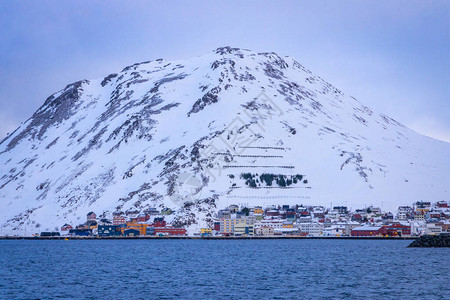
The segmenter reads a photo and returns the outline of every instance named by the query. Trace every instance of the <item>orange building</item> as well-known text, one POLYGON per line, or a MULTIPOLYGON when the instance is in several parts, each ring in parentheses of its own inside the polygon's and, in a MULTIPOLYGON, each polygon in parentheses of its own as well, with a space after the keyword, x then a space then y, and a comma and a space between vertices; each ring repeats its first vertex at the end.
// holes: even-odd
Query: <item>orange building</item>
POLYGON ((138 223, 137 220, 133 220, 131 221, 126 223, 126 227, 121 228, 122 234, 124 234, 124 231, 128 229, 132 229, 139 230, 141 236, 142 235, 146 235, 147 228, 148 224, 144 223, 138 223))

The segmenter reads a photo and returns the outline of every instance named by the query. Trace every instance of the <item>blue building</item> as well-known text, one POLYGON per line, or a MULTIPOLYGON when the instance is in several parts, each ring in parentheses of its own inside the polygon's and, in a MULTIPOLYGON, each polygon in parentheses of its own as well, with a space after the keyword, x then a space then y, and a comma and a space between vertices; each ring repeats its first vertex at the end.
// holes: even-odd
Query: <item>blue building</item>
POLYGON ((121 235, 121 231, 119 226, 117 225, 99 225, 98 228, 98 236, 102 237, 113 236, 119 236, 121 235))
POLYGON ((124 232, 124 236, 134 237, 135 236, 140 236, 140 231, 136 229, 126 229, 124 232))

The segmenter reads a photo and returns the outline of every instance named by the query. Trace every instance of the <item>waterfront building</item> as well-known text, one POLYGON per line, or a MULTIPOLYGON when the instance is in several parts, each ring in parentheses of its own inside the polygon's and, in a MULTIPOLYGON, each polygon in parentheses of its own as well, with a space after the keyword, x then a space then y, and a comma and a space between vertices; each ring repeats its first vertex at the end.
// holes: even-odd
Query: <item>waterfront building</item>
POLYGON ((138 222, 137 219, 132 219, 131 221, 126 223, 126 227, 121 227, 121 231, 122 229, 125 235, 125 231, 129 229, 134 229, 139 231, 139 235, 146 235, 146 231, 148 224, 146 223, 138 222))
MULTIPOLYGON (((342 234, 339 230, 339 227, 335 225, 331 225, 333 226, 325 227, 322 232, 323 236, 342 236, 342 234)), ((306 233, 305 231, 305 235, 307 235, 306 233)))
POLYGON ((411 227, 411 235, 422 235, 426 233, 427 229, 425 223, 422 221, 411 221, 410 225, 411 227))
POLYGON ((254 215, 248 216, 242 216, 241 214, 240 218, 221 219, 220 222, 220 230, 221 234, 226 235, 231 235, 235 233, 235 226, 239 224, 250 226, 254 225, 256 221, 256 217, 254 215))
POLYGON ((122 233, 120 227, 117 225, 99 225, 98 228, 98 236, 102 237, 111 236, 120 236, 122 233))
POLYGON ((409 224, 393 223, 391 224, 382 226, 385 228, 386 235, 391 236, 410 236, 411 234, 411 227, 409 224))
POLYGON ((324 228, 323 224, 318 222, 309 222, 307 223, 298 223, 298 227, 299 231, 305 235, 310 236, 321 236, 323 232, 324 228))
POLYGON ((238 220, 239 219, 221 219, 220 222, 220 230, 221 234, 226 235, 232 235, 234 232, 234 226, 237 224, 238 220))
POLYGON ((426 224, 426 233, 432 235, 440 235, 438 234, 442 233, 442 226, 439 225, 435 223, 430 223, 426 224))
POLYGON ((284 220, 280 219, 263 219, 255 223, 255 228, 264 227, 264 226, 273 228, 274 229, 283 227, 284 220))
POLYGON ((123 235, 126 236, 131 237, 135 237, 140 236, 140 231, 136 229, 131 228, 127 228, 126 230, 125 228, 123 235))
POLYGON ((274 234, 274 228, 272 227, 267 226, 263 226, 255 229, 255 234, 259 236, 273 236, 274 234))
POLYGON ((247 224, 243 222, 238 222, 234 227, 234 235, 237 236, 253 236, 254 234, 254 226, 250 224, 247 224))
POLYGON ((201 236, 211 236, 212 234, 212 229, 208 228, 201 228, 200 231, 201 236))
POLYGON ((379 226, 363 226, 361 227, 356 227, 351 230, 351 235, 354 236, 361 236, 359 237, 366 236, 380 236, 384 235, 384 232, 383 227, 379 226))
POLYGON ((283 228, 275 228, 274 231, 274 235, 298 235, 300 233, 298 227, 291 228, 287 228, 281 227, 283 228))
POLYGON ((161 235, 178 236, 182 236, 186 235, 186 229, 182 228, 174 227, 167 225, 169 226, 161 227, 154 227, 154 231, 155 235, 159 236, 161 235))

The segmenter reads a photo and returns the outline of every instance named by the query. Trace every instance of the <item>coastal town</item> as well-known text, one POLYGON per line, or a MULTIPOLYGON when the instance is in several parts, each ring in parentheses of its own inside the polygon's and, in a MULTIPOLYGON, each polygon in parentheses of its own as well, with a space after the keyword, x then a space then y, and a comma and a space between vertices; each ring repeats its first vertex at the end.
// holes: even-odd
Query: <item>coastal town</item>
MULTIPOLYGON (((417 202, 410 206, 399 206, 396 213, 384 212, 378 207, 371 206, 351 211, 345 206, 335 206, 328 208, 321 206, 291 205, 273 205, 265 206, 231 205, 218 211, 210 227, 200 228, 189 236, 209 237, 282 237, 287 236, 296 237, 405 237, 427 235, 437 235, 450 232, 450 204, 445 201, 433 202, 417 202)), ((115 212, 111 219, 98 217, 94 212, 89 212, 86 217, 86 222, 76 226, 65 224, 60 228, 60 232, 41 232, 40 236, 46 237, 57 236, 137 237, 156 236, 188 236, 186 228, 180 227, 165 220, 175 212, 169 209, 159 210, 152 208, 140 213, 131 213, 115 212)))

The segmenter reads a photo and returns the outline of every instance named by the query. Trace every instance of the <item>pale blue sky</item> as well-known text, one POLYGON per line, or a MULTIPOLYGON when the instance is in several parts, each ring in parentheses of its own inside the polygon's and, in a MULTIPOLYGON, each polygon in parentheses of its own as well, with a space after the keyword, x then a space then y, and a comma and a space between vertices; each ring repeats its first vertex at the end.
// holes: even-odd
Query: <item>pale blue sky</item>
POLYGON ((31 116, 50 94, 77 80, 103 77, 133 63, 162 57, 168 59, 185 59, 207 53, 220 46, 227 45, 261 51, 273 51, 283 56, 291 56, 329 82, 373 108, 392 117, 418 132, 450 142, 450 1, 393 1, 389 0, 361 1, 140 1, 26 1, 0 0, 0 139, 31 116))

